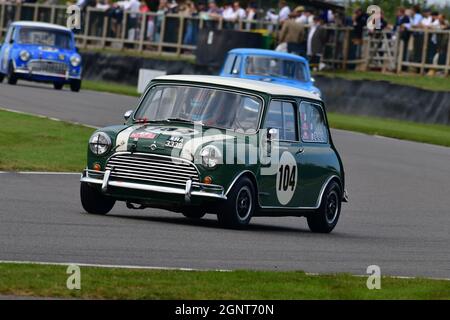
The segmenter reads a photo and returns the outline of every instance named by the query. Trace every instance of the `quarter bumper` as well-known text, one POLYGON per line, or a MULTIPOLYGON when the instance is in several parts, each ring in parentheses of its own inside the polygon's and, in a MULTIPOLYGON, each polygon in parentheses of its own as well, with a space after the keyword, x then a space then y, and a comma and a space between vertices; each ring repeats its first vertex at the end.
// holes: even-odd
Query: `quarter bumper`
POLYGON ((107 170, 104 172, 85 169, 81 176, 80 182, 82 182, 99 185, 103 193, 107 193, 110 186, 112 187, 135 190, 153 192, 167 194, 184 195, 185 203, 189 203, 192 197, 206 198, 211 199, 226 200, 227 198, 224 193, 224 189, 222 186, 214 185, 209 185, 193 182, 188 179, 184 188, 175 187, 131 182, 118 181, 110 178, 111 171, 107 170))

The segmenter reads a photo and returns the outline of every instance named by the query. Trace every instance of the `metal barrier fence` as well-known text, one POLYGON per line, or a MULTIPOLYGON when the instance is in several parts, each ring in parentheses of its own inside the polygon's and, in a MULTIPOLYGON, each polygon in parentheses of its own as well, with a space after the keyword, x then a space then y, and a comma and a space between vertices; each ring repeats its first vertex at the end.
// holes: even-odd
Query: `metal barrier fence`
MULTIPOLYGON (((192 57, 196 47, 198 32, 203 29, 214 30, 227 29, 260 32, 269 37, 274 36, 279 29, 279 25, 265 21, 245 20, 237 22, 228 22, 221 19, 216 20, 203 17, 193 17, 171 14, 160 14, 152 12, 138 13, 110 10, 103 10, 89 7, 82 14, 82 29, 76 32, 77 46, 86 49, 112 49, 139 52, 154 52, 160 55, 170 55, 192 57)), ((440 72, 448 76, 450 69, 450 30, 412 30, 405 38, 405 34, 385 32, 366 33, 362 43, 352 40, 352 27, 325 26, 328 31, 328 39, 322 61, 331 69, 352 69, 363 70, 374 69, 399 73, 412 70, 424 74, 431 71, 440 72)), ((0 2, 0 37, 3 37, 10 22, 20 20, 40 21, 65 25, 67 19, 66 6, 41 4, 15 4, 0 2)))

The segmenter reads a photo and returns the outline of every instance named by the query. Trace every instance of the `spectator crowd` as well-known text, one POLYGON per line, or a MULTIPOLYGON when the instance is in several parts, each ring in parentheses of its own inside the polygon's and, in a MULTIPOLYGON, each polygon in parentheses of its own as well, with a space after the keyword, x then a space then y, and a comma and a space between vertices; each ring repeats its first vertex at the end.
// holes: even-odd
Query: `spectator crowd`
MULTIPOLYGON (((88 8, 97 8, 91 14, 89 28, 97 36, 102 36, 105 16, 110 17, 106 37, 119 37, 123 35, 130 41, 137 40, 140 29, 144 25, 144 40, 156 42, 177 42, 180 23, 179 17, 185 17, 181 44, 192 46, 196 45, 201 23, 206 28, 217 28, 246 31, 263 29, 276 35, 276 50, 303 55, 320 64, 320 58, 324 53, 329 34, 326 30, 325 25, 334 25, 340 27, 351 27, 350 59, 359 59, 362 54, 363 39, 369 17, 363 9, 359 8, 354 11, 352 16, 347 16, 344 11, 321 10, 300 6, 291 8, 285 0, 279 1, 278 7, 265 11, 258 7, 259 2, 255 0, 236 1, 222 0, 220 5, 214 0, 125 0, 121 1, 105 0, 76 0, 76 3, 84 13, 88 8), (151 12, 142 25, 139 18, 141 14, 151 12), (163 20, 165 20, 165 26, 163 31, 163 20), (177 14, 176 18, 170 14, 177 14)), ((444 14, 428 8, 424 9, 417 5, 411 8, 398 8, 395 22, 389 23, 382 12, 377 26, 392 38, 398 33, 403 44, 404 61, 420 62, 425 41, 424 34, 420 29, 437 30, 449 30, 449 24, 444 14)), ((448 39, 448 33, 433 33, 427 40, 427 63, 445 63, 448 39)), ((34 3, 38 0, 0 0, 0 2, 15 3, 34 3)), ((46 0, 46 4, 57 4, 58 0, 46 0)))

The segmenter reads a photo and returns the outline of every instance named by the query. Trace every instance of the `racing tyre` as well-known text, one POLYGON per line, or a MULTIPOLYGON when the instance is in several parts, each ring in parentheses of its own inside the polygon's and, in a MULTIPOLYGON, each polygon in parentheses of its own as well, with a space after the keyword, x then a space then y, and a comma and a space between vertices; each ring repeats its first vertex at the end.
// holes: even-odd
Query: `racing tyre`
POLYGON ((79 92, 81 88, 81 80, 72 80, 70 83, 70 87, 71 91, 75 92, 79 92))
POLYGON ((218 214, 218 220, 220 225, 227 228, 238 229, 243 229, 247 227, 256 209, 256 203, 255 188, 251 180, 246 177, 244 177, 237 182, 229 193, 228 197, 218 214))
POLYGON ((81 183, 80 190, 81 203, 85 211, 91 214, 101 215, 105 215, 111 211, 115 204, 115 200, 104 195, 98 190, 94 188, 87 183, 81 183))
POLYGON ((16 75, 14 73, 13 67, 12 63, 10 63, 8 69, 8 84, 12 85, 16 85, 18 80, 16 75))
POLYGON ((63 88, 64 84, 65 83, 54 82, 53 85, 55 90, 61 90, 63 88))
POLYGON ((190 209, 185 209, 182 213, 185 217, 189 219, 198 220, 202 218, 207 214, 199 208, 188 208, 190 209))
POLYGON ((321 205, 318 210, 307 217, 308 226, 312 232, 317 233, 331 233, 336 226, 338 222, 340 216, 342 200, 342 193, 339 184, 335 182, 331 182, 325 191, 323 196, 321 205))
POLYGON ((0 74, 0 83, 2 83, 4 79, 5 75, 1 73, 0 74))

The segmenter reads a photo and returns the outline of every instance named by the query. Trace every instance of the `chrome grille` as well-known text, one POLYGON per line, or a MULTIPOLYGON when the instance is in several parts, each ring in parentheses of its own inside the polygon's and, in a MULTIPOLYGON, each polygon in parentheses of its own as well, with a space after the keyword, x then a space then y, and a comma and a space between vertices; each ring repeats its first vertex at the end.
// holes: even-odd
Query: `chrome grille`
POLYGON ((141 181, 144 183, 153 183, 174 185, 181 186, 185 186, 187 181, 199 182, 198 172, 193 164, 185 160, 174 158, 161 156, 140 154, 118 154, 111 157, 108 161, 106 166, 106 170, 111 170, 111 178, 119 179, 122 181, 141 181))
POLYGON ((33 60, 28 63, 28 68, 33 72, 42 72, 54 74, 59 74, 64 75, 68 69, 66 64, 65 63, 50 61, 33 60))

